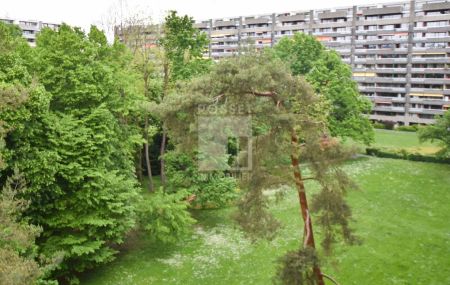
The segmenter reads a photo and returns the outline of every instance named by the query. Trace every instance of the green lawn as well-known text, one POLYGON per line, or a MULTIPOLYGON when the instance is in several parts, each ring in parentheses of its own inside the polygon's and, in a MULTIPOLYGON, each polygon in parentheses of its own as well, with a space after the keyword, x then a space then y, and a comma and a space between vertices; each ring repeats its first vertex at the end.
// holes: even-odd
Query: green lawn
MULTIPOLYGON (((387 284, 450 284, 450 165, 445 165, 376 158, 364 158, 347 164, 345 169, 359 184, 362 190, 350 193, 349 200, 353 208, 355 220, 354 227, 363 241, 361 246, 340 246, 334 256, 324 267, 325 273, 333 276, 342 284, 382 285, 387 284)), ((228 285, 233 284, 271 284, 276 259, 287 251, 298 247, 301 225, 296 195, 292 192, 286 201, 273 205, 273 211, 285 225, 277 238, 270 242, 263 241, 255 244, 249 242, 230 220, 229 216, 233 209, 201 211, 193 213, 199 221, 192 235, 176 245, 168 246, 150 243, 147 239, 135 237, 129 239, 126 249, 118 256, 117 260, 100 268, 85 274, 81 280, 83 285, 99 285, 196 284, 228 285)), ((307 184, 309 191, 314 191, 315 187, 311 182, 307 184)), ((383 136, 383 132, 377 132, 377 137, 383 136)))
POLYGON ((372 145, 376 147, 389 148, 404 149, 412 153, 416 152, 424 154, 433 154, 439 151, 440 147, 436 143, 432 143, 428 142, 420 143, 418 138, 418 134, 414 132, 407 132, 375 129, 375 141, 372 145))

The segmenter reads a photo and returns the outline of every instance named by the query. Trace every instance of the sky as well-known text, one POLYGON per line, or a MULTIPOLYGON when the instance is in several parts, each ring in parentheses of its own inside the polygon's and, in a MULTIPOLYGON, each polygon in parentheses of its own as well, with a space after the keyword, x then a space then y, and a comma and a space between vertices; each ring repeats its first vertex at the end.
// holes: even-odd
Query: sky
POLYGON ((332 8, 355 5, 395 2, 391 0, 318 0, 309 1, 305 0, 223 0, 0 0, 0 17, 5 17, 24 20, 37 20, 54 23, 64 22, 87 30, 92 23, 105 29, 111 24, 112 15, 122 13, 123 18, 130 14, 135 15, 136 13, 150 17, 156 22, 160 22, 168 10, 176 10, 181 14, 187 14, 198 20, 205 20, 213 18, 221 18, 272 13, 328 8, 332 8))

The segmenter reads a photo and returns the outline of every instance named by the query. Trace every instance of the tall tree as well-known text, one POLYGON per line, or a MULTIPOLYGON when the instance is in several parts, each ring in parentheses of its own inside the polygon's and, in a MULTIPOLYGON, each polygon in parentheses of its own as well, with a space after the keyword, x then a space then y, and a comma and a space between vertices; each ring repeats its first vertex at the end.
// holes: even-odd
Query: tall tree
POLYGON ((346 137, 361 141, 367 144, 374 140, 373 129, 367 114, 370 114, 371 106, 370 102, 359 94, 358 88, 356 82, 352 80, 352 72, 350 67, 343 62, 338 54, 334 51, 327 50, 323 45, 312 36, 301 33, 297 33, 291 38, 282 38, 278 44, 274 47, 274 55, 290 65, 291 70, 294 75, 303 75, 306 79, 313 87, 314 91, 325 96, 331 106, 329 120, 329 129, 332 136, 346 137))
MULTIPOLYGON (((31 50, 27 43, 21 38, 21 30, 17 26, 0 23, 0 66, 3 68, 0 68, 0 114, 16 108, 27 99, 27 91, 25 85, 29 85, 32 79, 30 75, 27 71, 27 59, 30 59, 29 54, 31 50)), ((12 128, 13 126, 7 124, 0 116, 0 170, 5 166, 2 157, 2 150, 4 147, 4 138, 8 130, 12 128)))
MULTIPOLYGON (((139 14, 135 14, 115 22, 116 31, 127 45, 133 54, 135 67, 142 79, 142 89, 147 99, 160 105, 172 90, 177 80, 186 80, 208 70, 211 61, 203 58, 202 54, 208 42, 207 37, 194 27, 194 22, 192 18, 187 16, 178 16, 175 11, 170 11, 162 26, 153 24, 150 18, 139 14)), ((148 190, 153 191, 151 174, 151 159, 149 150, 150 132, 150 123, 152 116, 144 114, 144 135, 147 141, 144 145, 144 153, 148 174, 150 181, 148 190)), ((161 130, 161 143, 159 151, 160 157, 160 169, 161 179, 164 185, 166 181, 164 153, 167 147, 167 133, 163 122, 159 122, 161 130)))
MULTIPOLYGON (((120 36, 131 52, 133 56, 133 66, 139 77, 139 90, 144 96, 147 101, 151 101, 155 99, 152 90, 152 81, 155 73, 158 67, 158 63, 157 59, 158 53, 155 44, 159 36, 159 27, 151 22, 150 18, 137 14, 128 16, 126 19, 121 19, 120 24, 115 23, 115 32, 120 36)), ((143 123, 140 121, 139 123, 143 124, 143 134, 144 138, 143 151, 139 149, 136 171, 140 177, 142 170, 142 155, 144 155, 147 175, 149 181, 148 186, 148 190, 153 193, 154 189, 152 166, 150 154, 150 142, 152 138, 151 133, 151 118, 149 114, 144 111, 141 115, 143 123)))
MULTIPOLYGON (((41 268, 35 259, 35 238, 39 235, 40 231, 38 227, 28 224, 22 218, 22 214, 27 205, 27 201, 17 197, 25 191, 25 184, 22 178, 18 174, 8 179, 0 191, 0 283, 13 285, 20 284, 32 284, 36 282, 42 274, 41 268)), ((18 48, 26 49, 26 44, 20 37, 20 29, 14 26, 0 23, 0 62, 4 67, 0 72, 0 114, 17 109, 27 98, 26 91, 22 84, 26 82, 28 77, 22 64, 21 58, 17 51, 18 48), (23 74, 15 79, 13 74, 15 71, 23 74)), ((6 167, 3 157, 5 144, 4 139, 8 131, 13 127, 0 119, 0 171, 6 167)))
MULTIPOLYGON (((163 34, 160 40, 160 45, 163 51, 162 63, 163 71, 163 85, 162 94, 160 95, 159 102, 163 102, 173 88, 174 84, 177 80, 186 80, 198 75, 206 72, 210 65, 211 61, 203 58, 203 53, 208 43, 207 36, 195 27, 193 18, 186 15, 179 17, 176 11, 170 11, 166 17, 163 28, 163 34)), ((164 185, 166 181, 165 168, 165 162, 164 155, 166 151, 167 137, 167 129, 164 120, 162 123, 162 136, 160 152, 161 170, 161 180, 164 185)))
MULTIPOLYGON (((196 149, 198 143, 206 143, 198 137, 199 132, 206 132, 213 137, 230 134, 233 125, 224 124, 219 127, 213 123, 217 114, 207 114, 210 123, 205 131, 196 127, 201 117, 206 115, 197 113, 201 105, 228 111, 225 116, 239 120, 243 116, 251 120, 252 132, 251 137, 252 145, 251 152, 239 154, 251 157, 252 167, 247 179, 241 179, 241 189, 248 189, 238 206, 239 212, 235 219, 252 238, 263 237, 272 238, 280 224, 269 212, 267 198, 262 191, 275 185, 286 184, 295 185, 301 211, 301 218, 304 222, 304 233, 299 254, 291 254, 297 263, 305 256, 311 266, 290 271, 289 278, 282 274, 283 284, 306 284, 300 282, 313 282, 324 285, 324 275, 316 261, 317 257, 312 221, 304 181, 311 179, 317 180, 321 191, 313 197, 311 210, 316 213, 318 224, 323 227, 324 236, 322 242, 326 252, 330 252, 331 246, 341 236, 345 241, 352 242, 353 238, 348 222, 351 216, 350 210, 344 199, 346 190, 355 187, 342 171, 339 166, 349 154, 340 147, 338 141, 328 137, 327 105, 320 96, 315 95, 312 88, 300 77, 292 76, 284 64, 266 53, 247 55, 222 61, 213 67, 211 73, 193 81, 178 93, 168 97, 164 105, 160 106, 160 112, 166 122, 172 139, 179 149, 196 149), (310 162, 311 177, 305 177, 300 166, 300 162, 310 162), (293 278, 297 278, 298 283, 288 283, 293 278)), ((222 161, 221 165, 227 164, 227 157, 220 154, 212 158, 217 161, 222 161)), ((199 158, 206 155, 211 158, 211 154, 199 153, 199 158)), ((220 149, 219 145, 213 145, 212 149, 220 149)), ((289 264, 283 264, 282 268, 288 268, 289 264)), ((285 259, 291 263, 292 258, 285 259)))
MULTIPOLYGON (((25 214, 33 224, 40 224, 44 230, 37 240, 40 252, 49 257, 56 252, 64 251, 64 258, 55 275, 61 279, 71 278, 73 272, 79 272, 105 262, 112 260, 116 251, 112 245, 123 242, 124 235, 134 226, 137 191, 133 162, 137 146, 142 143, 141 135, 127 123, 142 102, 133 88, 133 80, 126 68, 126 49, 120 44, 108 45, 104 34, 92 26, 89 35, 63 24, 58 31, 44 29, 37 38, 37 46, 30 54, 32 58, 30 67, 24 65, 24 70, 37 77, 41 85, 28 80, 28 84, 33 88, 28 94, 28 100, 16 110, 1 113, 0 118, 13 127, 6 137, 8 155, 6 161, 8 166, 14 164, 26 177, 29 184, 24 197, 30 198, 31 203, 25 214)), ((8 66, 1 65, 0 74, 8 73, 8 66)), ((3 174, 12 171, 7 168, 3 174)))
POLYGON ((420 128, 419 133, 419 137, 421 141, 437 141, 441 144, 442 148, 438 155, 443 156, 450 156, 450 111, 446 111, 442 116, 437 116, 435 124, 420 128))

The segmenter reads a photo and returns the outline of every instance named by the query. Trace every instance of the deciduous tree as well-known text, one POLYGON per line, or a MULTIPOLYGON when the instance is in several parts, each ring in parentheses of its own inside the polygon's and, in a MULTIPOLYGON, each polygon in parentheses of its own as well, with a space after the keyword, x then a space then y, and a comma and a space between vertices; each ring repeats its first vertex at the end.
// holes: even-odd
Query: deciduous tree
POLYGON ((440 143, 443 149, 437 155, 444 156, 450 156, 450 111, 446 111, 443 116, 436 116, 436 121, 434 125, 430 125, 419 129, 419 136, 421 141, 436 141, 440 143))
MULTIPOLYGON (((203 53, 208 43, 207 36, 195 27, 193 18, 186 15, 180 17, 176 11, 170 11, 166 17, 163 28, 163 34, 160 40, 160 44, 163 51, 162 63, 163 71, 163 86, 159 101, 162 102, 172 90, 174 85, 177 80, 186 80, 198 75, 205 73, 209 68, 211 61, 203 58, 203 53)), ((166 181, 164 153, 165 155, 167 140, 167 132, 165 122, 162 120, 162 136, 160 152, 161 168, 161 180, 164 185, 166 181)))
MULTIPOLYGON (((9 110, 0 114, 0 119, 12 127, 6 138, 7 155, 5 159, 8 167, 1 175, 9 174, 13 165, 27 178, 29 184, 23 198, 30 199, 30 205, 24 214, 32 223, 42 225, 43 232, 37 240, 40 253, 50 257, 61 250, 64 254, 63 260, 54 275, 62 279, 72 279, 72 272, 79 272, 111 260, 116 252, 113 245, 123 242, 124 236, 135 225, 135 202, 138 196, 133 164, 135 149, 142 141, 141 136, 127 123, 141 102, 132 88, 132 77, 128 77, 125 63, 126 51, 121 44, 107 45, 105 35, 93 26, 89 35, 63 24, 57 32, 45 28, 38 37, 36 48, 29 52, 33 59, 28 66, 24 64, 15 68, 23 73, 14 73, 27 89, 27 100, 15 110, 9 110), (33 83, 31 73, 40 83, 33 83)), ((11 74, 9 65, 1 65, 0 74, 11 74)), ((14 78, 3 78, 3 82, 14 82, 14 78)))
POLYGON ((307 82, 311 84, 315 92, 324 95, 330 104, 329 129, 331 135, 346 138, 351 138, 363 142, 367 144, 373 141, 374 137, 372 126, 369 120, 368 115, 371 109, 371 103, 365 98, 360 95, 358 89, 356 82, 352 80, 352 72, 350 67, 343 62, 338 54, 334 51, 328 50, 318 41, 312 36, 301 33, 296 33, 293 38, 282 38, 278 44, 274 47, 274 55, 284 61, 290 66, 291 70, 294 75, 304 75, 307 82))

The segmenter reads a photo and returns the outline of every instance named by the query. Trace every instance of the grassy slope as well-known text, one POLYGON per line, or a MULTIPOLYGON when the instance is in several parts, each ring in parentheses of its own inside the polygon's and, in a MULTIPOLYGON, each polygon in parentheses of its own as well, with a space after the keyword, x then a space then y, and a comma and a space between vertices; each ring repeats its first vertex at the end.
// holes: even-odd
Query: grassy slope
POLYGON ((378 147, 389 148, 404 149, 410 152, 416 152, 424 154, 433 154, 437 152, 440 148, 437 144, 428 142, 420 143, 418 137, 417 133, 413 132, 404 132, 387 130, 383 130, 375 129, 375 141, 373 146, 378 147))
MULTIPOLYGON (((450 284, 450 212, 448 206, 450 199, 450 166, 385 159, 370 158, 352 162, 346 166, 348 173, 352 175, 361 187, 361 191, 350 193, 349 198, 354 210, 356 232, 365 240, 361 246, 341 246, 335 255, 336 259, 325 266, 325 272, 332 275, 343 284, 450 284)), ((174 246, 167 246, 150 243, 144 239, 131 239, 129 250, 123 252, 116 261, 85 275, 81 284, 90 285, 192 284, 271 284, 275 266, 274 261, 288 250, 296 249, 298 243, 297 238, 301 236, 297 202, 294 192, 280 204, 273 206, 273 211, 286 225, 274 241, 250 244, 233 225, 229 217, 232 209, 195 212, 199 222, 192 236, 174 246)), ((310 191, 315 188, 311 183, 307 185, 310 191)))

